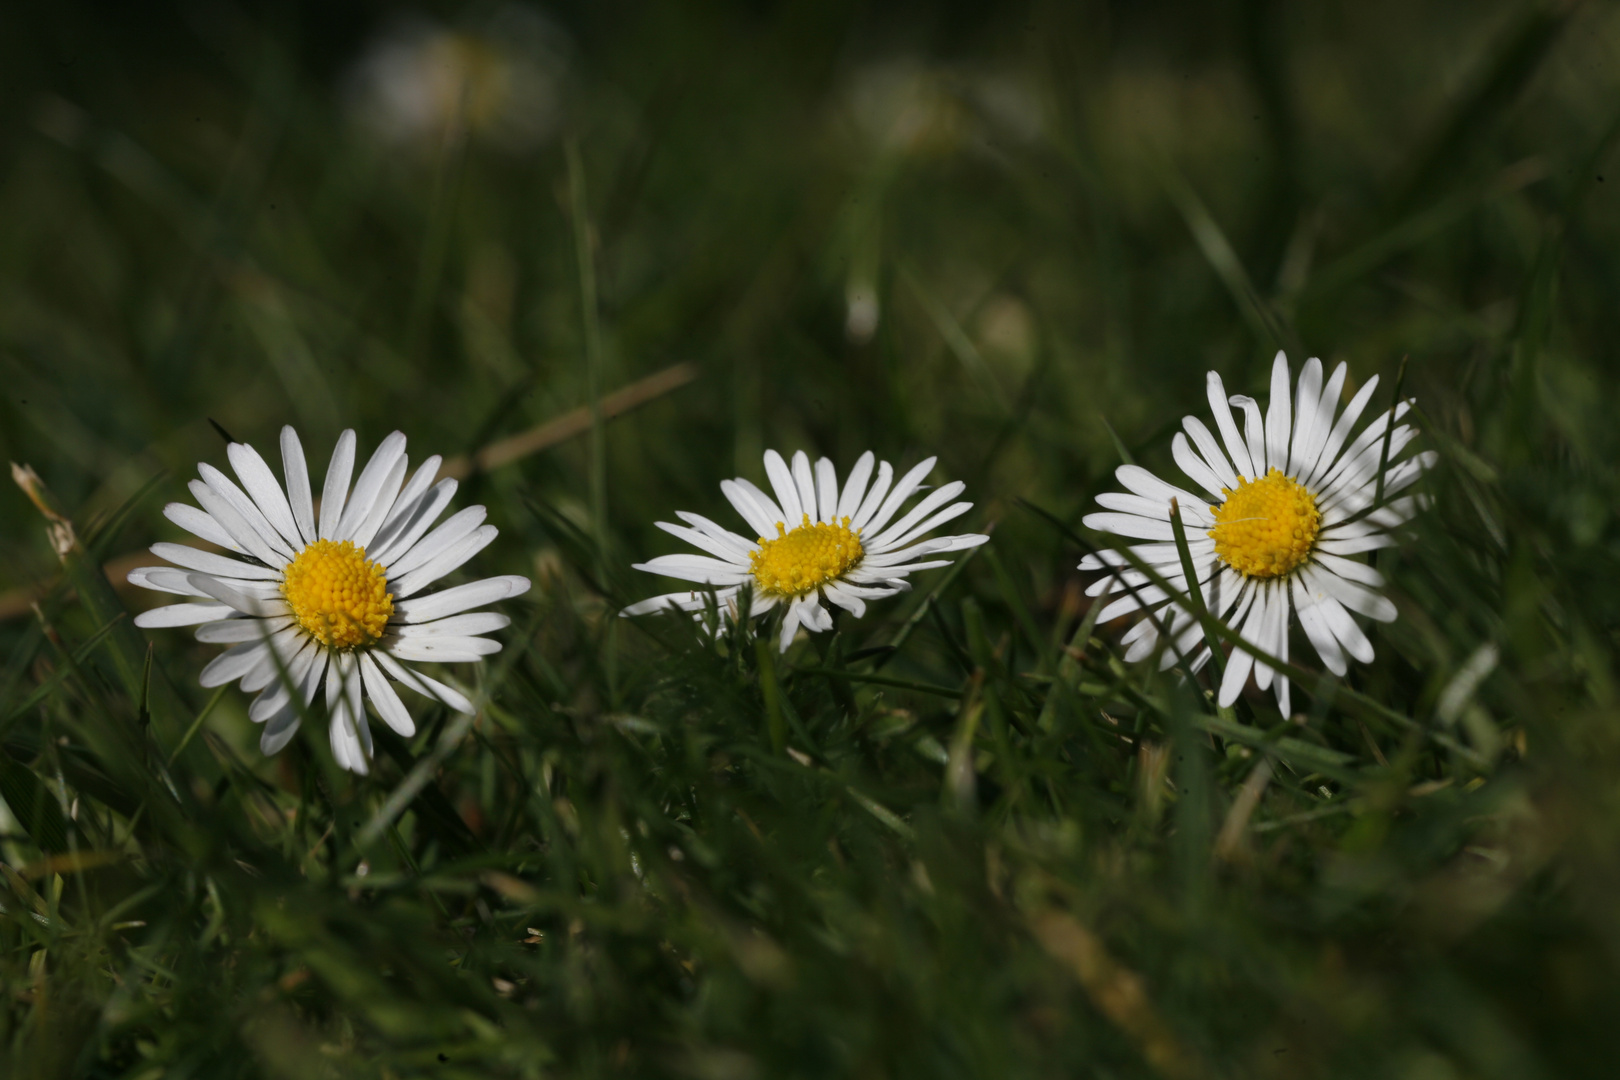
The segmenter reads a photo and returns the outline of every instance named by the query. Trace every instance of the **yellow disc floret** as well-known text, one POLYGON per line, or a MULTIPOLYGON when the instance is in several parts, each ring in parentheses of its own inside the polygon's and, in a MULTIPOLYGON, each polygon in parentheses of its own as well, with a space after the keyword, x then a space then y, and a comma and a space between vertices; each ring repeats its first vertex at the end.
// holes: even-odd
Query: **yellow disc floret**
POLYGON ((325 646, 344 651, 369 644, 380 638, 393 611, 393 599, 387 588, 385 567, 366 560, 365 550, 349 541, 336 542, 322 539, 310 544, 285 569, 281 591, 302 628, 325 646))
POLYGON ((770 539, 759 537, 759 550, 750 555, 750 568, 761 592, 767 595, 790 597, 804 596, 825 583, 836 580, 859 563, 864 553, 858 530, 850 530, 848 516, 837 522, 812 523, 806 513, 801 525, 788 532, 782 522, 777 523, 778 536, 770 539))
POLYGON ((1215 527, 1207 534, 1214 539, 1217 557, 1247 576, 1265 578, 1287 575, 1308 559, 1321 527, 1321 514, 1310 491, 1274 467, 1264 477, 1251 481, 1239 475, 1236 490, 1222 488, 1226 499, 1219 507, 1210 507, 1215 517, 1215 527))

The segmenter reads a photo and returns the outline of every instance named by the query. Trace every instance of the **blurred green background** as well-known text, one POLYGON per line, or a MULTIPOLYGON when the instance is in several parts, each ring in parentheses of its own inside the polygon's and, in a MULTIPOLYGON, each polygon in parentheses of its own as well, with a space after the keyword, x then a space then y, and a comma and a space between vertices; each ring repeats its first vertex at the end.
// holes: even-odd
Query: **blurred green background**
POLYGON ((0 456, 34 467, 86 546, 63 567, 21 490, 0 488, 0 794, 8 805, 0 909, 0 1074, 20 1076, 1035 1076, 1606 1077, 1620 1046, 1620 719, 1615 706, 1620 215, 1620 12, 1599 2, 856 4, 23 5, 0 34, 0 456), (159 512, 224 445, 209 421, 268 452, 283 422, 297 425, 318 469, 344 426, 368 449, 398 427, 416 456, 470 454, 679 363, 697 377, 579 436, 466 480, 457 503, 485 502, 503 535, 470 570, 534 576, 502 652, 474 681, 491 703, 470 734, 428 709, 412 743, 385 736, 368 780, 334 773, 319 730, 267 763, 235 689, 211 702, 194 677, 210 653, 179 631, 142 635, 115 614, 153 601, 110 589, 91 568, 179 535, 159 512), (1276 350, 1350 363, 1353 386, 1400 368, 1442 462, 1410 543, 1380 558, 1403 618, 1374 635, 1379 661, 1305 698, 1299 725, 1253 695, 1225 731, 1196 693, 1112 657, 1119 629, 1084 627, 1078 520, 1125 457, 1170 471, 1169 432, 1204 403, 1204 371, 1258 395, 1276 350), (863 450, 964 481, 995 541, 962 569, 774 661, 735 634, 710 643, 669 620, 617 623, 615 609, 668 586, 628 566, 678 546, 651 524, 685 508, 734 525, 717 482, 761 473, 764 448, 827 454, 845 470, 863 450), (402 815, 387 800, 447 729, 459 736, 402 815))

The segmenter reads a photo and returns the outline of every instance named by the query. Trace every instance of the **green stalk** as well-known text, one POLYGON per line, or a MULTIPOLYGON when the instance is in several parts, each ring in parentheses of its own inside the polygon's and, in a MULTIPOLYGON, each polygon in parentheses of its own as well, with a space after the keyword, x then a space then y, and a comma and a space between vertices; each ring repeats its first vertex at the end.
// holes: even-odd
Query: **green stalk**
MULTIPOLYGON (((1211 661, 1218 676, 1224 673, 1224 657, 1220 650, 1218 640, 1210 631, 1211 616, 1204 601, 1191 556, 1177 499, 1173 496, 1170 501, 1170 517, 1175 544, 1188 588, 1191 613, 1200 623, 1204 630, 1205 639, 1212 653, 1211 661)), ((1214 680, 1218 688, 1220 679, 1214 680)))
POLYGON ((601 400, 603 356, 593 238, 588 216, 584 171, 577 141, 570 138, 565 148, 568 172, 571 218, 576 250, 583 324, 586 381, 590 420, 588 479, 592 527, 596 549, 598 582, 606 581, 607 538, 605 464, 605 446, 601 400))

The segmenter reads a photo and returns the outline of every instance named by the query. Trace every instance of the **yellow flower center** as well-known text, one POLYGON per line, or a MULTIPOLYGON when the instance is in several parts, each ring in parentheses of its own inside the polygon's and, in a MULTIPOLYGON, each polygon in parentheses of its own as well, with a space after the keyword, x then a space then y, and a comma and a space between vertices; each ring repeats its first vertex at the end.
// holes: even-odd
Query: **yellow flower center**
POLYGON ((303 549, 285 570, 281 591, 301 626, 314 638, 331 649, 347 650, 372 643, 381 637, 393 610, 393 599, 386 586, 386 569, 375 562, 367 562, 364 549, 348 541, 317 540, 303 549))
POLYGON ((801 525, 788 532, 783 523, 777 523, 778 537, 770 539, 759 537, 759 550, 750 556, 750 568, 763 594, 796 598, 805 595, 823 584, 837 579, 859 563, 864 553, 858 530, 851 531, 848 516, 836 523, 812 523, 806 513, 801 525))
POLYGON ((1239 475, 1237 490, 1221 489, 1226 498, 1219 507, 1211 507, 1216 523, 1208 535, 1214 539, 1216 555, 1246 576, 1265 578, 1287 575, 1308 559, 1321 527, 1321 514, 1310 491, 1274 467, 1264 477, 1251 481, 1239 475))

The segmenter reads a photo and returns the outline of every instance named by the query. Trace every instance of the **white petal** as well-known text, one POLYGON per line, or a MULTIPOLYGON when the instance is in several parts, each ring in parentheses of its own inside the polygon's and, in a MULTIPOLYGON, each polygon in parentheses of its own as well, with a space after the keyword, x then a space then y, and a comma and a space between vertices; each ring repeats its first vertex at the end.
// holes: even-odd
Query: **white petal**
POLYGON ((1363 586, 1340 576, 1325 568, 1307 567, 1310 587, 1315 591, 1323 592, 1337 600, 1351 610, 1382 622, 1391 622, 1397 618, 1397 609, 1386 597, 1363 586))
POLYGON ((374 746, 366 713, 364 709, 364 689, 363 678, 357 656, 352 653, 345 674, 345 694, 348 699, 349 706, 364 753, 364 757, 369 761, 374 752, 374 746))
POLYGON ((1235 489, 1237 485, 1236 472, 1214 436, 1203 422, 1196 417, 1188 416, 1183 419, 1183 425, 1203 461, 1215 475, 1220 485, 1212 490, 1212 494, 1219 496, 1220 487, 1235 489))
POLYGON ((875 455, 869 450, 861 455, 847 478, 833 516, 838 520, 848 517, 852 518, 859 508, 875 463, 875 455))
POLYGON ((387 542, 400 531, 418 508, 432 486, 442 462, 441 455, 432 455, 419 466, 397 496, 374 540, 374 544, 379 546, 387 542))
POLYGON ((833 621, 830 614, 821 605, 814 593, 793 601, 799 608, 799 616, 801 623, 814 632, 825 632, 833 629, 833 621))
MULTIPOLYGON (((1333 521, 1353 516, 1372 504, 1377 495, 1376 458, 1373 467, 1361 471, 1354 479, 1359 482, 1353 486, 1345 476, 1335 482, 1336 494, 1321 501, 1324 522, 1333 521)), ((1422 476, 1439 459, 1435 451, 1427 451, 1389 468, 1385 475, 1383 496, 1386 500, 1408 487, 1422 476)), ((1392 438, 1391 457, 1395 456, 1392 438)))
POLYGON ((367 553, 371 559, 386 567, 390 566, 397 557, 408 553, 445 510, 457 491, 458 481, 448 478, 437 483, 408 513, 402 514, 397 521, 384 527, 367 553))
MULTIPOLYGON (((906 533, 891 540, 886 540, 883 548, 885 552, 902 545, 907 544, 962 515, 972 508, 973 504, 965 501, 952 504, 911 528, 906 533)), ((963 537, 949 538, 937 538, 935 550, 941 551, 960 549, 943 544, 947 539, 958 540, 978 534, 963 534, 963 537)), ((975 546, 989 539, 986 535, 983 540, 976 540, 961 546, 975 546)))
POLYGON ((303 541, 285 494, 270 468, 256 450, 244 443, 230 443, 227 449, 227 455, 245 491, 269 523, 294 552, 301 549, 303 541))
MULTIPOLYGON (((709 590, 690 590, 681 592, 659 595, 627 606, 619 612, 622 617, 631 617, 674 609, 681 611, 700 611, 706 606, 709 590)), ((736 586, 714 590, 717 601, 723 609, 727 601, 735 597, 740 590, 736 586)), ((756 597, 756 614, 760 598, 756 597)))
POLYGON ((270 718, 261 734, 260 751, 267 756, 273 756, 281 751, 296 734, 301 722, 301 718, 297 711, 289 705, 270 718))
POLYGON ((1303 364, 1296 388, 1293 430, 1284 471, 1288 475, 1297 477, 1302 467, 1302 459, 1319 419, 1318 406, 1321 392, 1322 366, 1319 358, 1311 357, 1303 364))
POLYGON ((634 564, 632 568, 661 575, 709 585, 726 585, 739 584, 751 577, 748 567, 705 556, 685 553, 658 556, 646 563, 634 564))
POLYGON ((1292 430, 1291 387, 1289 367, 1285 353, 1280 349, 1274 360, 1270 388, 1270 399, 1266 420, 1267 468, 1288 469, 1292 430))
POLYGON ((125 576, 130 583, 146 589, 180 595, 207 598, 208 594, 192 586, 187 579, 187 572, 169 567, 154 567, 137 567, 125 576))
POLYGON ((326 684, 330 742, 334 757, 341 767, 363 775, 369 770, 356 728, 365 721, 354 716, 355 708, 348 685, 346 654, 335 654, 327 673, 326 684))
MULTIPOLYGON (((1195 672, 1202 662, 1194 663, 1192 659, 1194 647, 1202 635, 1202 626, 1184 609, 1178 606, 1168 610, 1168 630, 1170 642, 1160 659, 1161 670, 1170 669, 1176 662, 1186 659, 1195 672)), ((1161 623, 1166 621, 1166 615, 1160 614, 1161 623)))
POLYGON ((1240 619, 1255 591, 1253 580, 1229 568, 1224 567, 1206 587, 1205 600, 1207 608, 1216 618, 1234 624, 1240 619))
POLYGON ((462 566, 495 539, 499 531, 494 525, 483 525, 457 544, 442 552, 432 560, 393 583, 392 590, 395 599, 402 599, 410 596, 462 566))
POLYGON ((143 611, 134 618, 134 625, 141 628, 164 628, 194 625, 228 617, 234 610, 226 605, 213 603, 180 603, 143 611))
POLYGON ((384 643, 383 648, 391 655, 401 660, 444 663, 477 661, 502 649, 502 644, 489 638, 469 637, 438 636, 423 638, 404 638, 384 643))
POLYGON ((1158 649, 1161 638, 1160 629, 1163 624, 1162 616, 1165 611, 1161 608, 1142 620, 1125 635, 1122 643, 1129 642, 1125 656, 1126 662, 1133 663, 1146 659, 1158 649))
POLYGON ((1332 538, 1318 540, 1315 546, 1316 553, 1329 553, 1345 556, 1363 553, 1373 550, 1395 546, 1396 540, 1386 534, 1376 533, 1367 535, 1342 539, 1332 538))
POLYGON ((728 500, 754 531, 756 536, 769 539, 777 536, 777 525, 786 523, 786 516, 770 497, 746 480, 739 478, 734 480, 721 481, 721 490, 728 500))
POLYGON ((1340 523, 1324 528, 1320 534, 1320 539, 1335 540, 1350 539, 1375 534, 1385 533, 1386 529, 1367 518, 1357 521, 1340 523))
POLYGON ((657 527, 724 561, 735 564, 746 564, 756 545, 728 532, 721 536, 705 531, 664 522, 655 522, 657 527))
POLYGON ((387 678, 369 654, 361 653, 360 666, 366 693, 376 708, 379 715, 387 725, 403 737, 411 737, 415 732, 414 721, 387 678))
MULTIPOLYGON (((805 513, 799 498, 798 489, 787 464, 775 449, 765 451, 764 460, 767 475, 778 502, 785 516, 784 522, 789 530, 799 526, 805 513)), ((768 537, 773 534, 768 532, 764 534, 768 537)))
POLYGON ((867 523, 876 513, 890 487, 894 473, 890 463, 884 461, 879 463, 877 478, 852 518, 850 528, 858 530, 863 529, 867 523))
POLYGON ((756 546, 755 542, 740 534, 724 528, 715 522, 701 515, 685 511, 676 511, 676 516, 696 530, 713 539, 739 545, 743 552, 752 552, 756 546))
POLYGON ((290 615, 271 619, 247 618, 226 618, 200 625, 195 632, 196 639, 201 642, 213 644, 230 644, 268 640, 273 634, 290 626, 294 621, 290 615))
MULTIPOLYGON (((1262 628, 1264 637, 1256 644, 1265 652, 1279 659, 1286 659, 1286 645, 1291 605, 1285 580, 1266 581, 1262 586, 1267 593, 1267 618, 1262 628)), ((1269 687, 1276 672, 1267 662, 1255 659, 1256 685, 1263 690, 1269 687)))
MULTIPOLYGON (((285 561, 290 561, 296 550, 273 526, 254 502, 225 474, 208 463, 201 463, 198 467, 203 483, 230 506, 240 517, 270 548, 282 556, 285 561)), ((205 508, 218 519, 220 515, 205 504, 205 508)))
POLYGON ((183 545, 163 542, 152 545, 151 552, 158 557, 186 568, 219 576, 274 581, 281 581, 282 571, 254 563, 248 563, 183 545))
POLYGON ((164 516, 177 525, 201 539, 238 553, 245 553, 243 546, 236 541, 227 530, 204 511, 188 504, 171 502, 163 510, 164 516))
POLYGON ((1256 475, 1247 447, 1236 426, 1222 381, 1218 373, 1210 370, 1206 379, 1206 391, 1211 410, 1236 472, 1252 478, 1256 475))
MULTIPOLYGON (((1320 484, 1320 490, 1331 496, 1358 487, 1367 480, 1375 477, 1384 452, 1384 432, 1387 427, 1388 413, 1373 422, 1341 457, 1339 463, 1320 484)), ((1417 431, 1408 425, 1399 425, 1389 436, 1389 462, 1394 462, 1407 445, 1417 436, 1417 431)))
POLYGON ((1348 653, 1362 663, 1370 663, 1374 658, 1374 650, 1370 641, 1345 608, 1335 598, 1318 593, 1318 607, 1327 625, 1348 653))
POLYGON ((1425 495, 1417 495, 1399 499, 1368 514, 1365 520, 1373 526, 1388 529, 1394 528, 1408 521, 1420 510, 1427 509, 1432 502, 1432 497, 1425 495))
POLYGON ((1142 467, 1134 465, 1124 465, 1115 470, 1116 479, 1130 492, 1147 500, 1153 504, 1157 513, 1167 517, 1169 499, 1176 498, 1187 520, 1191 520, 1189 508, 1193 508, 1207 519, 1209 506, 1205 499, 1183 488, 1168 483, 1142 467))
POLYGON ((779 652, 784 653, 789 649, 800 625, 799 607, 795 604, 790 604, 784 615, 781 631, 779 637, 779 652))
POLYGON ((1301 575, 1295 575, 1292 580, 1293 597, 1302 628, 1328 670, 1337 676, 1344 676, 1347 671, 1347 665, 1338 641, 1327 621, 1315 596, 1305 585, 1301 575))
MULTIPOLYGON (((1381 445, 1392 420, 1397 424, 1410 413, 1411 401, 1401 401, 1396 404, 1392 415, 1390 410, 1383 410, 1368 423, 1344 451, 1340 453, 1334 467, 1326 471, 1320 484, 1325 488, 1331 487, 1337 475, 1359 462, 1369 459, 1376 462, 1381 451, 1381 445)), ((1399 425, 1390 438, 1397 439, 1409 429, 1404 425, 1399 425)))
MULTIPOLYGON (((1242 692, 1255 663, 1253 656, 1241 647, 1234 647, 1231 652, 1217 699, 1221 707, 1229 707, 1242 692)), ((1247 607, 1247 616, 1239 633, 1244 640, 1257 644, 1268 614, 1267 609, 1270 598, 1266 590, 1256 587, 1249 590, 1252 598, 1247 607)), ((1234 615, 1229 624, 1235 624, 1238 617, 1234 615)))
POLYGON ((332 539, 339 540, 353 539, 372 512, 379 498, 383 493, 399 459, 404 455, 406 438, 402 432, 396 430, 383 440, 356 480, 353 491, 346 503, 332 539))
MULTIPOLYGON (((1150 518, 1168 518, 1169 502, 1132 494, 1111 492, 1098 495, 1095 501, 1105 509, 1150 518)), ((1201 499, 1190 500, 1178 498, 1177 502, 1190 543, 1195 536, 1199 535, 1195 530, 1210 530, 1215 522, 1206 509, 1206 503, 1201 499)))
POLYGON ((1314 489, 1319 486, 1319 481, 1328 475, 1337 462, 1340 450, 1354 425, 1359 418, 1379 382, 1379 377, 1375 375, 1360 388, 1333 427, 1310 474, 1297 478, 1302 485, 1314 489))
POLYGON ((188 487, 207 514, 231 536, 234 546, 258 559, 268 566, 284 566, 292 560, 290 554, 272 546, 226 498, 203 481, 197 480, 189 483, 188 487))
POLYGON ((306 708, 312 701, 320 682, 320 675, 325 665, 327 650, 312 639, 286 661, 286 680, 278 680, 256 698, 249 708, 249 719, 256 723, 263 723, 290 705, 295 690, 301 693, 303 703, 306 708))
POLYGON ((1267 468, 1265 453, 1264 425, 1260 408, 1256 400, 1246 395, 1235 395, 1230 398, 1230 404, 1239 407, 1245 414, 1245 440, 1250 458, 1259 475, 1263 476, 1267 468))
POLYGON ((459 712, 470 715, 476 711, 469 699, 459 692, 441 682, 405 666, 383 651, 372 654, 380 666, 397 681, 421 695, 438 701, 459 712))
POLYGON ((911 509, 908 513, 882 532, 872 538, 870 544, 873 549, 879 551, 886 550, 901 540, 909 530, 930 513, 945 504, 965 490, 966 484, 960 481, 953 481, 931 492, 911 509))
POLYGON ((287 498, 304 546, 318 538, 314 522, 312 493, 305 456, 297 432, 288 424, 281 429, 280 438, 287 498))
POLYGON ((226 604, 245 614, 263 617, 288 614, 290 609, 284 600, 256 597, 219 579, 206 574, 192 572, 185 575, 186 583, 203 594, 226 604))
POLYGON ((474 582, 396 604, 394 618, 400 622, 414 623, 427 622, 522 594, 530 588, 530 580, 513 574, 474 582))
POLYGON ((938 457, 929 457, 915 466, 898 481, 876 513, 867 522, 863 523, 863 528, 875 531, 883 529, 902 503, 919 488, 936 463, 938 457))
POLYGON ((931 560, 895 566, 876 567, 869 569, 859 567, 845 575, 848 580, 864 584, 878 581, 898 581, 909 574, 923 570, 943 567, 951 565, 951 560, 931 560))
POLYGON ((1166 507, 1164 520, 1156 520, 1132 514, 1120 513, 1099 513, 1087 515, 1081 520, 1086 528, 1131 538, 1173 542, 1174 535, 1166 507))
POLYGON ((792 461, 792 472, 795 486, 803 512, 814 520, 818 515, 818 509, 811 466, 807 454, 802 450, 795 452, 792 461))
POLYGON ((218 687, 239 679, 270 658, 270 646, 262 641, 253 641, 238 645, 217 656, 204 667, 198 677, 199 685, 208 688, 218 687))
MULTIPOLYGON (((1172 449, 1173 457, 1177 464, 1190 479, 1207 493, 1208 499, 1218 503, 1222 500, 1220 478, 1193 449, 1184 433, 1177 431, 1172 440, 1172 449)), ((1205 499, 1200 499, 1198 504, 1207 504, 1205 499)))
POLYGON ((1325 445, 1333 429, 1333 423, 1348 371, 1348 365, 1341 361, 1319 394, 1315 418, 1308 438, 1302 448, 1297 438, 1294 451, 1296 462, 1294 476, 1302 481, 1315 473, 1325 445))
POLYGON ((1166 600, 1169 594, 1156 586, 1144 586, 1136 589, 1123 596, 1108 603, 1099 614, 1097 620, 1100 625, 1106 623, 1144 607, 1151 607, 1166 600))
POLYGON ((432 622, 391 626, 391 631, 403 638, 447 635, 452 636, 468 636, 488 633, 508 627, 511 621, 508 616, 494 612, 475 612, 450 617, 432 622))
POLYGON ((320 538, 334 539, 343 511, 355 457, 356 437, 353 429, 346 429, 340 436, 334 449, 323 487, 323 493, 319 513, 318 529, 320 538))
POLYGON ((1385 583, 1384 576, 1371 566, 1335 555, 1316 551, 1313 557, 1320 565, 1341 577, 1375 588, 1381 588, 1385 583))
POLYGON ((372 510, 356 529, 351 539, 357 547, 368 548, 386 520, 391 516, 403 484, 408 465, 408 458, 402 454, 394 463, 373 503, 372 510))
MULTIPOLYGON (((213 597, 212 593, 205 591, 191 581, 197 572, 169 567, 143 567, 132 571, 126 576, 129 581, 144 588, 180 595, 200 597, 213 597)), ((272 583, 239 579, 214 579, 250 598, 269 600, 278 596, 278 588, 272 583)))
POLYGON ((850 612, 857 618, 864 616, 866 606, 865 601, 856 591, 858 587, 838 582, 833 582, 823 587, 822 593, 826 600, 850 612))
POLYGON ((838 490, 836 470, 830 459, 822 458, 816 464, 816 483, 819 520, 832 522, 837 520, 838 490))
POLYGON ((862 569, 885 569, 891 566, 896 566, 925 555, 934 554, 942 550, 943 545, 939 539, 930 539, 915 543, 903 548, 888 550, 874 554, 869 554, 862 559, 858 567, 862 569))
POLYGON ((475 532, 487 516, 487 509, 481 505, 475 505, 466 508, 453 515, 407 550, 397 554, 387 568, 388 576, 392 581, 429 562, 441 553, 475 532))
POLYGON ((965 550, 980 546, 989 541, 990 537, 986 534, 959 534, 955 535, 934 538, 933 542, 936 546, 935 550, 940 552, 965 550))
MULTIPOLYGON (((1173 542, 1132 545, 1128 549, 1141 561, 1155 567, 1179 565, 1179 553, 1173 542)), ((1130 561, 1118 550, 1106 549, 1084 557, 1078 569, 1092 571, 1128 566, 1130 561)), ((1202 553, 1201 549, 1213 551, 1213 541, 1203 538, 1195 539, 1189 536, 1189 550, 1195 557, 1202 553)))
POLYGON ((285 668, 292 657, 312 641, 300 626, 290 625, 276 632, 268 642, 270 650, 264 661, 252 671, 244 675, 241 680, 241 690, 248 692, 255 692, 269 685, 278 678, 280 668, 285 668))

